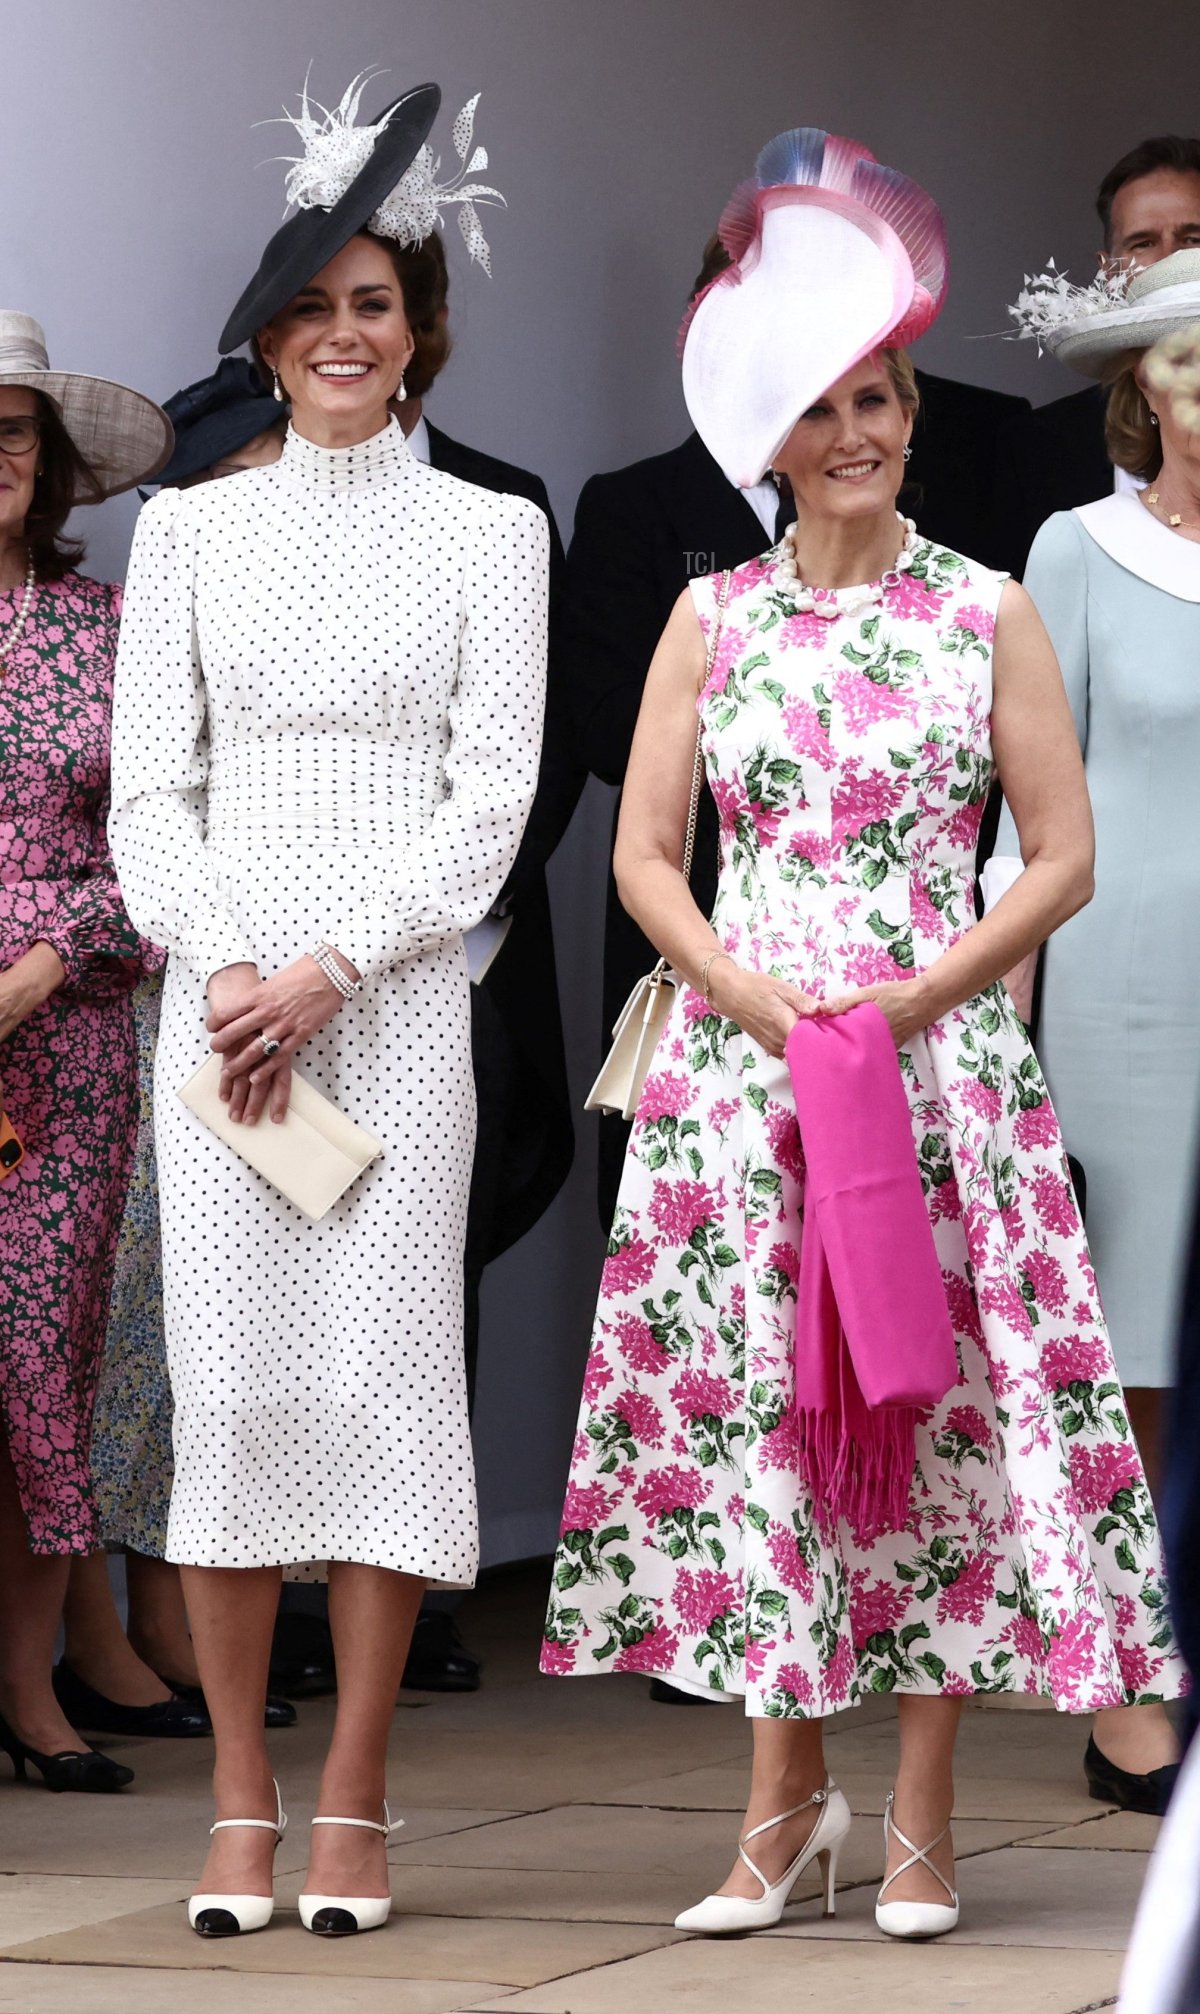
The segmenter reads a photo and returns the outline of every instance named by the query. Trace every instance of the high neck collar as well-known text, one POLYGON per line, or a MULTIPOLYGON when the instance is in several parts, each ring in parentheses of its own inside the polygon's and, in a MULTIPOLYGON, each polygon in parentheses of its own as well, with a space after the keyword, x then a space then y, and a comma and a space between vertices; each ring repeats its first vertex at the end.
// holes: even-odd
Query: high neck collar
POLYGON ((355 490, 398 478, 410 458, 403 430, 392 416, 384 430, 362 442, 345 448, 324 448, 300 435, 289 425, 279 466, 285 476, 307 488, 328 491, 355 490))

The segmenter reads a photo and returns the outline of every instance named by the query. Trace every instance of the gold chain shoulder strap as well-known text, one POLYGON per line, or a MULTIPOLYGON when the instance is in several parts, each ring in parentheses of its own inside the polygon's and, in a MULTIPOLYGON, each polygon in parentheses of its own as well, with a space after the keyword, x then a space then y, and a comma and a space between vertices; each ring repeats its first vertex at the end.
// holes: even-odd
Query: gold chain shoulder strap
MULTIPOLYGON (((694 852, 698 809, 704 774, 704 765, 702 741, 703 722, 698 712, 689 808, 685 836, 682 870, 685 881, 690 882, 694 852)), ((723 573, 718 594, 714 618, 708 641, 704 681, 698 699, 707 687, 712 674, 731 578, 731 569, 726 569, 723 573)))

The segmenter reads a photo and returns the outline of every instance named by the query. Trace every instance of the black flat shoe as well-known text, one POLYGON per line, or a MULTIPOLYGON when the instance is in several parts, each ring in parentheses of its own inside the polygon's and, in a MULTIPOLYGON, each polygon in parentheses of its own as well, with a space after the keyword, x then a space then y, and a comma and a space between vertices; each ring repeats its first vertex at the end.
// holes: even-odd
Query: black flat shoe
POLYGON ((16 1780, 25 1781, 27 1764, 31 1763, 39 1770, 48 1789, 55 1792, 71 1792, 108 1793, 120 1790, 134 1780, 134 1771, 95 1750, 65 1751, 50 1755, 32 1749, 20 1739, 6 1721, 0 1716, 0 1746, 12 1759, 16 1780))
POLYGON ((336 1675, 331 1635, 327 1623, 318 1616, 301 1613, 283 1613, 278 1616, 274 1632, 268 1682, 273 1694, 281 1694, 290 1700, 324 1696, 336 1692, 336 1675))
POLYGON ((451 1693, 467 1693, 479 1690, 483 1662, 464 1645, 451 1615, 442 1610, 418 1616, 401 1684, 406 1689, 451 1693))
POLYGON ((1145 1774, 1128 1772, 1115 1764, 1101 1752, 1090 1735, 1083 1760, 1090 1798, 1117 1806, 1123 1810, 1161 1817, 1165 1812, 1179 1775, 1180 1765, 1176 1763, 1163 1765, 1145 1774))
POLYGON ((651 1678, 649 1689, 649 1696, 652 1702, 666 1705, 681 1706, 703 1705, 707 1703, 701 1696, 674 1686, 659 1678, 651 1678))
POLYGON ((54 1668, 53 1681, 55 1695, 66 1716, 75 1725, 87 1730, 132 1737, 193 1738, 212 1734, 211 1722, 206 1711, 176 1695, 165 1701, 143 1706, 128 1705, 108 1698, 83 1681, 64 1661, 54 1668))
MULTIPOLYGON (((288 1700, 268 1694, 265 1705, 264 1724, 266 1729, 273 1730, 295 1726, 298 1716, 295 1708, 288 1700)), ((162 1677, 162 1683, 171 1685, 176 1696, 204 1713, 207 1722, 209 1718, 203 1692, 200 1687, 177 1683, 162 1677)))

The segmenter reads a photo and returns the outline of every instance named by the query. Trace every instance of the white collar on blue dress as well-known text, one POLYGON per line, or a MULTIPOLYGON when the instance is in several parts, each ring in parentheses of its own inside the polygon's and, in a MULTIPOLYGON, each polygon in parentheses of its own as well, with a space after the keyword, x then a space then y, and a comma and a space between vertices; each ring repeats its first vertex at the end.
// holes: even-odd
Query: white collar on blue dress
POLYGON ((1181 600, 1200 604, 1200 544, 1179 537, 1154 517, 1135 492, 1126 491, 1080 507, 1073 512, 1095 543, 1123 568, 1154 587, 1181 600))

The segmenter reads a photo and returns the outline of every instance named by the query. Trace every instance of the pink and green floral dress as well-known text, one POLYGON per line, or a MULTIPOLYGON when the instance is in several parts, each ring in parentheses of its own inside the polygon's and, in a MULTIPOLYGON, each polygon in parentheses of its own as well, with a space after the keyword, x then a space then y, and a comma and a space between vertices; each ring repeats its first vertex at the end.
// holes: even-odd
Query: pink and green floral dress
MULTIPOLYGON (((716 1695, 741 1696, 752 1716, 822 1716, 872 1693, 1043 1693, 1071 1712, 1177 1695, 1185 1686, 1168 1619, 1157 1529, 1117 1378, 1057 1122, 1036 1060, 1005 990, 997 984, 934 1024, 900 1053, 917 1157, 959 1349, 960 1381, 917 1433, 917 1467, 904 1531, 840 1528, 835 1544, 820 1538, 798 1456, 792 1361, 805 1165, 785 1067, 685 987, 679 990, 640 1103, 605 1264, 541 1662, 548 1673, 648 1672, 716 1695)), ((871 609, 829 620, 797 610, 771 553, 736 570, 701 713, 708 780, 721 817, 721 873, 714 923, 723 944, 748 968, 780 975, 818 995, 911 975, 931 965, 973 922, 973 851, 989 782, 992 636, 1004 578, 923 541, 911 569, 871 609)), ((692 589, 706 635, 714 618, 718 580, 710 576, 692 589)))

